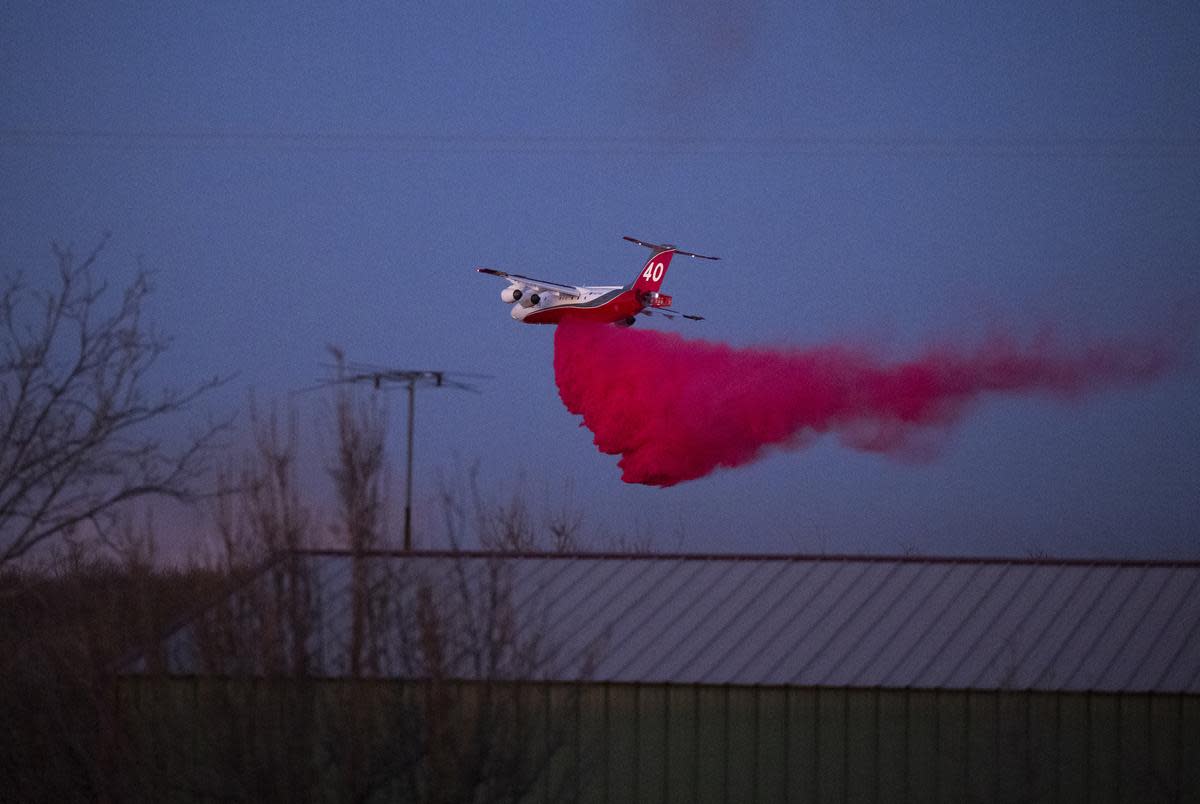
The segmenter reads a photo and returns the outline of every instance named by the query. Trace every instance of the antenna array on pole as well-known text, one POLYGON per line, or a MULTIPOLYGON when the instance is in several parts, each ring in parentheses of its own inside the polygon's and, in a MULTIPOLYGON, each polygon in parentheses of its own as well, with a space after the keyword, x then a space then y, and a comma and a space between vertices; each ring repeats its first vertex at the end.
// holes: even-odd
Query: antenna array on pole
POLYGON ((418 387, 447 388, 479 393, 479 389, 458 378, 487 379, 487 375, 419 369, 401 369, 344 361, 340 349, 330 348, 338 362, 324 365, 336 372, 336 376, 319 382, 317 387, 326 387, 335 385, 368 383, 376 390, 386 390, 390 387, 407 388, 408 398, 404 533, 404 551, 412 550, 412 505, 415 393, 418 387))

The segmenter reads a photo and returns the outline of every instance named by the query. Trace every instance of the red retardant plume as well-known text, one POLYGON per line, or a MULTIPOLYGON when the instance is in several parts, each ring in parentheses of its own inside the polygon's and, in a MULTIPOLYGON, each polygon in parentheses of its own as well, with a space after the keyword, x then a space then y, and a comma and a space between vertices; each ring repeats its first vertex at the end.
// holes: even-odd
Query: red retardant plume
POLYGON ((833 345, 804 348, 737 348, 661 332, 568 322, 558 325, 555 337, 555 374, 560 395, 569 412, 581 415, 601 452, 618 455, 625 482, 667 486, 705 476, 718 467, 738 467, 760 458, 768 447, 801 448, 821 433, 836 433, 848 447, 901 457, 929 457, 931 438, 959 421, 969 404, 984 394, 1047 394, 1070 397, 1094 391, 1137 384, 1161 376, 1171 363, 1168 349, 1151 344, 1100 343, 1069 351, 1044 337, 1026 346, 998 336, 973 349, 934 348, 911 360, 889 363, 862 349, 833 345))

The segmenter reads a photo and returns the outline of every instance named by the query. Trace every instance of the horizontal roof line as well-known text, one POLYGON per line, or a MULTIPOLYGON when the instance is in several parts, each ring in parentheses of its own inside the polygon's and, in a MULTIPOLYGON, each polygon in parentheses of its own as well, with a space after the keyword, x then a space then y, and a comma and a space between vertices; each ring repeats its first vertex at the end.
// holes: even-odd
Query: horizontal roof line
MULTIPOLYGON (((786 693, 819 691, 963 694, 976 695, 1031 694, 1073 696, 1100 696, 1107 697, 1139 695, 1194 697, 1195 693, 1183 691, 1160 691, 1152 689, 1093 689, 1089 688, 1017 687, 894 686, 884 685, 807 684, 641 680, 618 680, 583 678, 565 679, 543 678, 501 678, 479 679, 452 676, 439 679, 443 683, 467 685, 515 686, 576 686, 706 688, 726 688, 744 690, 776 691, 786 693)), ((294 684, 299 680, 321 684, 353 683, 426 684, 434 680, 426 676, 401 677, 380 675, 364 675, 357 677, 345 675, 315 674, 300 677, 285 673, 256 673, 249 675, 190 673, 166 673, 171 680, 186 683, 272 682, 294 684)), ((160 680, 161 674, 117 669, 117 676, 123 680, 160 680)))
MULTIPOLYGON (((1200 560, 1190 559, 1172 560, 1168 559, 1066 558, 1043 557, 879 555, 861 554, 720 553, 694 553, 588 552, 456 550, 426 550, 375 549, 360 552, 366 558, 488 558, 515 559, 716 561, 731 562, 784 561, 898 563, 921 564, 1081 566, 1105 566, 1183 568, 1200 568, 1200 560)), ((299 554, 315 556, 353 557, 355 552, 347 549, 318 548, 296 550, 299 554)))

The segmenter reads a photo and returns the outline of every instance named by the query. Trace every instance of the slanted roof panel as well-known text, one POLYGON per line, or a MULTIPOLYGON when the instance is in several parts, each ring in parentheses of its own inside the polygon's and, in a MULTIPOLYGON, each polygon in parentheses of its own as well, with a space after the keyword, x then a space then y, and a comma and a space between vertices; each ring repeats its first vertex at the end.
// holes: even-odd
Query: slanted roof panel
POLYGON ((675 667, 681 672, 686 668, 689 676, 698 683, 718 683, 711 675, 714 669, 728 668, 730 653, 745 645, 754 644, 754 634, 767 612, 777 606, 795 584, 795 576, 800 572, 811 567, 800 567, 790 562, 758 562, 755 575, 724 607, 722 625, 708 630, 704 639, 698 638, 680 649, 675 667))
POLYGON ((699 683, 717 684, 730 682, 742 668, 751 663, 772 641, 794 611, 797 597, 820 586, 820 576, 833 574, 835 566, 813 562, 780 562, 779 572, 766 586, 754 591, 736 623, 727 629, 714 633, 704 649, 694 645, 687 665, 695 669, 696 679, 699 683))
MULTIPOLYGON (((557 662, 552 665, 564 678, 577 678, 586 670, 592 670, 598 661, 609 658, 612 653, 614 625, 628 608, 627 599, 633 594, 632 589, 642 593, 645 585, 644 575, 651 574, 653 580, 662 577, 665 567, 652 567, 649 562, 615 562, 616 572, 602 576, 602 582, 592 595, 581 602, 576 610, 560 621, 548 636, 551 645, 549 649, 557 654, 557 662), (615 590, 620 590, 622 594, 614 594, 615 590)), ((603 562, 596 562, 595 569, 601 571, 606 568, 603 562)))
POLYGON ((1088 610, 1076 612, 1080 627, 1066 642, 1065 649, 1052 669, 1058 680, 1054 683, 1067 690, 1089 690, 1097 682, 1099 673, 1103 668, 1098 666, 1098 655, 1112 638, 1113 627, 1136 588, 1142 573, 1140 568, 1120 567, 1113 575, 1111 581, 1103 590, 1095 605, 1088 610))
POLYGON ((1018 690, 1036 687, 1040 678, 1053 676, 1056 658, 1061 652, 1065 642, 1079 625, 1078 613, 1093 604, 1112 577, 1112 567, 1088 567, 1071 565, 1063 567, 1060 575, 1041 604, 1030 618, 1027 639, 1023 641, 1024 651, 1017 657, 1010 685, 1018 690))
POLYGON ((1060 580, 1063 568, 1054 566, 1021 567, 1013 576, 1022 580, 1017 590, 1011 597, 1005 593, 1002 604, 986 622, 982 630, 970 644, 964 643, 958 647, 959 661, 945 681, 945 686, 957 688, 1012 688, 1019 670, 1019 660, 1032 645, 1035 618, 1045 603, 1045 599, 1060 580))
POLYGON ((803 612, 813 609, 822 593, 842 572, 854 572, 862 569, 842 561, 813 564, 812 573, 796 574, 788 596, 781 604, 770 610, 760 626, 753 631, 741 648, 730 651, 728 664, 708 671, 714 683, 733 683, 733 679, 752 677, 765 680, 767 671, 786 647, 783 634, 794 627, 795 621, 803 612))
POLYGON ((939 628, 942 646, 934 652, 932 644, 922 645, 916 657, 920 663, 912 672, 912 685, 918 685, 923 678, 934 681, 933 686, 941 687, 962 682, 964 676, 958 672, 960 667, 973 659, 972 649, 987 637, 987 632, 1020 594, 1031 578, 1031 574, 1023 572, 1011 565, 1002 565, 978 587, 969 590, 959 613, 950 611, 944 624, 945 629, 939 628))
POLYGON ((720 585, 726 578, 722 570, 731 569, 712 562, 700 562, 692 564, 674 563, 669 575, 659 580, 640 603, 638 610, 626 612, 620 621, 613 624, 614 643, 612 652, 603 659, 597 670, 597 676, 615 681, 649 677, 640 675, 658 670, 666 658, 660 636, 665 630, 669 638, 687 626, 689 616, 694 616, 698 608, 712 606, 712 597, 700 592, 720 585))
MULTIPOLYGON (((1190 685, 1187 676, 1192 671, 1200 672, 1200 572, 1185 571, 1179 574, 1189 578, 1187 590, 1182 597, 1179 604, 1162 625, 1160 632, 1138 672, 1145 673, 1146 690, 1167 691, 1185 689, 1196 685, 1194 680, 1190 685), (1187 667, 1184 657, 1193 657, 1193 667, 1187 667)), ((1126 686, 1140 682, 1138 678, 1125 679, 1126 686)))
POLYGON ((164 639, 169 671, 179 672, 271 672, 297 643, 215 664, 203 643, 239 618, 247 634, 263 639, 305 639, 311 673, 334 676, 349 672, 357 578, 371 590, 371 618, 387 626, 372 638, 366 673, 413 678, 428 672, 419 629, 430 600, 445 641, 443 673, 462 678, 535 678, 624 682, 908 688, 1200 692, 1200 563, 898 558, 414 553, 368 553, 357 567, 348 553, 303 553, 311 601, 311 629, 294 638, 268 622, 280 600, 282 561, 269 566, 259 576, 164 639), (492 656, 474 642, 488 632, 512 641, 492 656))
POLYGON ((1151 569, 1145 571, 1140 585, 1145 591, 1141 597, 1150 599, 1129 623, 1128 632, 1119 648, 1114 652, 1098 681, 1099 687, 1128 688, 1139 678, 1147 679, 1153 675, 1153 667, 1145 664, 1154 644, 1160 640, 1167 625, 1195 580, 1174 569, 1151 569))
POLYGON ((792 674, 787 667, 800 644, 823 622, 836 613, 840 600, 857 588, 861 589, 872 580, 863 578, 870 565, 860 562, 847 562, 833 565, 833 570, 813 585, 811 590, 802 590, 795 603, 780 612, 778 627, 760 651, 749 659, 743 668, 730 672, 732 678, 756 677, 766 684, 787 684, 792 674))
POLYGON ((896 664, 910 643, 905 641, 906 627, 913 624, 914 616, 923 605, 927 605, 937 590, 954 590, 954 585, 947 582, 955 567, 948 564, 913 564, 901 579, 904 584, 897 584, 896 594, 888 599, 860 632, 851 632, 834 661, 827 667, 814 671, 821 674, 821 685, 852 685, 877 683, 863 679, 870 677, 872 668, 885 663, 896 664))
POLYGON ((819 616, 813 621, 806 622, 805 627, 791 632, 791 647, 768 672, 768 683, 814 686, 820 682, 818 676, 810 670, 812 662, 824 652, 842 630, 853 627, 854 620, 874 596, 877 590, 887 584, 892 576, 899 572, 901 566, 876 563, 861 564, 862 572, 855 583, 844 577, 842 583, 829 589, 819 616))
POLYGON ((697 681, 698 677, 694 666, 678 661, 694 644, 708 640, 710 634, 717 632, 725 620, 731 599, 754 583, 753 576, 763 566, 746 562, 732 566, 715 562, 705 564, 703 575, 690 576, 686 594, 677 596, 654 613, 654 617, 645 622, 636 640, 631 641, 634 655, 615 671, 612 679, 622 681, 697 681))
POLYGON ((847 656, 857 649, 873 647, 878 641, 887 641, 891 636, 876 626, 894 609, 905 595, 920 596, 914 591, 922 586, 920 578, 929 565, 903 564, 887 574, 854 611, 850 612, 843 626, 835 628, 824 642, 796 668, 795 678, 809 679, 813 685, 844 686, 849 683, 853 667, 847 656))
POLYGON ((995 581, 1002 572, 1002 568, 992 565, 967 565, 943 563, 933 566, 945 570, 935 588, 923 598, 914 601, 912 613, 897 628, 890 642, 879 646, 873 655, 864 655, 859 666, 850 668, 850 684, 857 686, 880 686, 888 684, 904 687, 913 686, 920 670, 947 644, 955 630, 968 616, 970 602, 979 589, 995 581))

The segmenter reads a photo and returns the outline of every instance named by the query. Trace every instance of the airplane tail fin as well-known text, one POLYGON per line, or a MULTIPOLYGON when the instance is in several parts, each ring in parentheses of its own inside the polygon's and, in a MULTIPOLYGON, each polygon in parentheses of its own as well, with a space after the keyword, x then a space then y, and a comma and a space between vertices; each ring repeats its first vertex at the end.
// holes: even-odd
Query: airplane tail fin
POLYGON ((645 264, 640 274, 632 285, 633 289, 641 293, 657 292, 662 284, 675 251, 669 247, 660 251, 656 251, 645 264))
POLYGON ((633 284, 633 289, 642 293, 658 292, 664 279, 673 255, 678 254, 699 259, 716 260, 720 258, 693 253, 681 250, 670 244, 656 244, 625 236, 625 240, 650 249, 654 252, 633 284))

